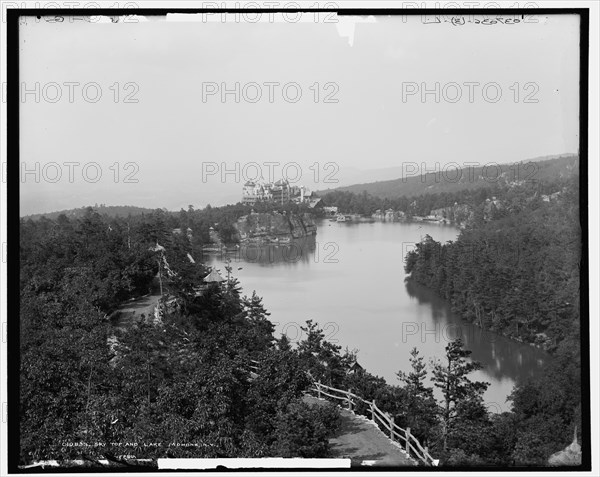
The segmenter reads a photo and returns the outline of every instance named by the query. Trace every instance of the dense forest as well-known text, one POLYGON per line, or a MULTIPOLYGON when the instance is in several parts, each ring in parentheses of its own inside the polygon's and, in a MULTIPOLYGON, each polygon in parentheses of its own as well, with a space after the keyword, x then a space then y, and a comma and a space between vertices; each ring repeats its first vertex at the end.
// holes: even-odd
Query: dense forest
MULTIPOLYGON (((305 339, 293 346, 284 336, 278 338, 258 295, 241 296, 233 271, 226 283, 209 285, 200 295, 195 291, 209 271, 199 260, 202 245, 208 242, 211 225, 224 234, 236 218, 248 211, 243 205, 188 211, 172 214, 157 210, 149 214, 112 218, 89 209, 80 217, 21 221, 20 232, 20 460, 23 465, 46 459, 83 459, 95 466, 100 458, 123 464, 133 459, 165 457, 326 457, 331 453, 328 441, 340 424, 335 406, 311 407, 301 400, 313 378, 338 388, 351 390, 394 416, 399 426, 410 426, 416 436, 443 465, 545 465, 549 456, 571 442, 574 425, 581 424, 576 330, 556 324, 548 336, 557 336, 555 358, 542 378, 516 387, 512 395, 513 410, 499 415, 488 413, 481 396, 488 384, 472 381, 468 375, 478 367, 458 340, 448 344, 445 359, 427 364, 416 348, 409 355, 413 372, 398 374, 398 383, 392 384, 363 370, 353 370, 356 355, 326 341, 317 323, 306 322, 305 339), (161 263, 168 263, 170 273, 165 282, 162 319, 157 321, 141 316, 126 330, 116 330, 109 316, 124 301, 148 293, 161 263), (174 228, 193 230, 190 235, 173 233, 174 228), (117 346, 109 346, 108 336, 117 334, 117 346), (441 401, 433 397, 435 387, 442 391, 441 401), (258 362, 258 369, 250 367, 251 360, 258 362)), ((368 414, 368 410, 359 408, 355 412, 368 414)))
MULTIPOLYGON (((498 210, 484 219, 484 202, 474 209, 473 218, 454 243, 440 244, 427 235, 406 258, 406 272, 411 274, 412 279, 431 288, 447 299, 464 318, 481 326, 523 341, 539 344, 548 350, 553 350, 564 340, 579 336, 579 286, 581 243, 582 239, 579 221, 579 192, 577 178, 558 181, 555 186, 559 191, 551 200, 543 201, 535 189, 522 192, 520 206, 498 210)), ((500 203, 512 200, 500 192, 498 196, 500 203)))
POLYGON ((274 340, 272 326, 258 296, 241 297, 235 278, 223 286, 212 285, 199 296, 192 291, 209 271, 201 264, 190 261, 187 254, 195 253, 195 242, 186 236, 173 234, 163 211, 126 219, 102 216, 90 209, 82 219, 23 221, 21 225, 21 317, 20 424, 22 465, 45 459, 126 460, 126 456, 151 459, 159 456, 232 457, 275 455, 315 457, 328 455, 328 438, 338 422, 334 407, 310 408, 299 399, 309 383, 301 350, 292 350, 284 340, 274 340), (178 306, 166 309, 161 323, 155 323, 142 316, 127 330, 115 330, 107 315, 125 300, 147 293, 161 262, 168 263, 172 274, 166 282, 165 297, 175 297, 178 306), (251 380, 250 358, 260 361, 260 373, 251 380), (116 350, 109 347, 107 337, 116 332, 118 340, 116 350), (157 240, 165 246, 164 252, 153 252, 157 240))
POLYGON ((107 206, 103 204, 43 214, 36 214, 22 217, 22 221, 55 221, 63 215, 62 219, 83 219, 91 210, 106 218, 116 218, 125 219, 125 225, 137 221, 139 216, 143 216, 148 221, 161 221, 167 226, 184 230, 191 228, 194 232, 196 245, 212 243, 209 231, 211 227, 216 231, 220 239, 226 243, 232 243, 236 241, 234 223, 241 217, 248 214, 252 211, 259 213, 274 212, 296 214, 307 212, 317 216, 322 215, 321 209, 311 209, 305 204, 298 204, 290 202, 283 204, 272 202, 259 202, 252 206, 240 203, 218 207, 213 207, 209 204, 205 208, 196 210, 191 204, 186 210, 182 209, 178 212, 161 209, 150 209, 131 206, 107 206))
MULTIPOLYGON (((406 271, 412 280, 425 285, 447 299, 463 318, 480 326, 544 348, 553 355, 552 362, 540 378, 517 386, 512 397, 516 422, 526 422, 531 426, 524 431, 526 436, 540 445, 545 442, 548 446, 558 435, 565 435, 576 426, 580 429, 581 411, 580 273, 582 236, 579 219, 579 189, 577 177, 558 179, 545 185, 548 191, 557 190, 548 200, 542 200, 536 185, 521 189, 519 207, 506 207, 484 219, 483 202, 476 206, 474 218, 454 242, 440 243, 427 236, 406 257, 406 271)), ((497 191, 499 200, 510 203, 512 191, 497 191)), ((524 450, 525 446, 517 443, 517 447, 524 450)))

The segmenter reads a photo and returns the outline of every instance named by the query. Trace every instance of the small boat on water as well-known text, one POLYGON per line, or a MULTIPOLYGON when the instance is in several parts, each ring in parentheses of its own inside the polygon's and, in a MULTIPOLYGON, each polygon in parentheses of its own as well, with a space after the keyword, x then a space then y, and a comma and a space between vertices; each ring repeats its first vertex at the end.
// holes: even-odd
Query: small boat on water
POLYGON ((338 222, 345 222, 346 220, 346 216, 341 214, 338 214, 336 220, 338 222))
POLYGON ((282 244, 287 244, 291 243, 291 238, 289 237, 283 237, 279 238, 279 243, 282 244))

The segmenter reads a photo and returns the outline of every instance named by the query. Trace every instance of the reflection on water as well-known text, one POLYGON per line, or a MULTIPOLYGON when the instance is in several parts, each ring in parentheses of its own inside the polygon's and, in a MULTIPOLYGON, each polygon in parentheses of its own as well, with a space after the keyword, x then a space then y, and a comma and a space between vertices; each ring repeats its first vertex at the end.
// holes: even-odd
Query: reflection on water
POLYGON ((452 312, 447 302, 430 290, 407 279, 406 284, 406 291, 411 298, 416 299, 419 306, 430 307, 433 326, 444 342, 458 338, 462 338, 466 348, 472 351, 472 358, 482 363, 484 368, 479 374, 478 379, 488 381, 493 380, 500 383, 508 375, 513 381, 520 382, 536 375, 546 362, 548 358, 547 354, 532 346, 520 343, 461 320, 459 316, 452 312))
POLYGON ((225 252, 226 256, 230 258, 232 262, 239 262, 252 263, 264 266, 269 266, 275 264, 286 267, 293 267, 299 263, 305 263, 313 259, 316 246, 316 237, 313 235, 305 237, 293 239, 288 243, 275 243, 262 245, 252 244, 242 245, 236 250, 232 250, 225 252))
MULTIPOLYGON (((451 310, 449 305, 430 290, 406 280, 403 257, 427 234, 440 241, 454 240, 459 232, 454 227, 423 223, 370 223, 358 224, 323 221, 318 226, 318 235, 295 240, 288 244, 275 244, 242 247, 227 256, 237 263, 235 274, 240 281, 244 293, 250 295, 254 289, 261 296, 278 333, 285 333, 293 341, 303 339, 300 327, 308 318, 316 321, 324 328, 327 339, 341 346, 359 350, 359 362, 372 373, 382 376, 391 384, 399 384, 396 374, 399 370, 410 371, 409 352, 415 346, 426 359, 443 356, 448 341, 460 335, 473 357, 485 366, 472 377, 492 384, 484 396, 491 409, 508 410, 506 399, 516 381, 535 375, 549 358, 538 349, 499 336, 463 322, 451 310)), ((209 257, 208 264, 222 269, 226 255, 209 257)))

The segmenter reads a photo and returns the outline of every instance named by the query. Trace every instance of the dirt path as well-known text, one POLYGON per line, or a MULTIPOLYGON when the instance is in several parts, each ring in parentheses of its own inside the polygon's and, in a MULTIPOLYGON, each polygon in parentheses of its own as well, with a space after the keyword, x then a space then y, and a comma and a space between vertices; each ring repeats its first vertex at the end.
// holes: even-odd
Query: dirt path
POLYGON ((150 294, 134 299, 128 301, 124 303, 113 313, 111 318, 112 328, 107 337, 107 344, 112 355, 111 362, 114 363, 116 358, 118 339, 116 335, 116 330, 128 330, 134 321, 142 318, 142 313, 146 317, 154 317, 155 309, 161 297, 160 290, 154 283, 150 294))
MULTIPOLYGON (((340 413, 342 421, 341 429, 330 441, 334 457, 350 458, 353 466, 417 466, 416 462, 405 453, 400 447, 396 445, 371 421, 364 417, 342 409, 340 413)), ((322 405, 328 401, 305 395, 304 401, 311 405, 322 405)))
POLYGON ((139 318, 143 313, 146 317, 154 315, 154 311, 161 297, 160 293, 156 294, 151 294, 123 303, 118 309, 118 315, 114 321, 114 326, 118 328, 125 328, 129 326, 134 318, 139 318))
POLYGON ((150 294, 124 302, 116 311, 116 315, 112 321, 114 328, 126 329, 130 327, 133 320, 141 318, 142 313, 147 317, 150 317, 154 316, 155 309, 161 297, 160 288, 156 277, 152 282, 150 294))

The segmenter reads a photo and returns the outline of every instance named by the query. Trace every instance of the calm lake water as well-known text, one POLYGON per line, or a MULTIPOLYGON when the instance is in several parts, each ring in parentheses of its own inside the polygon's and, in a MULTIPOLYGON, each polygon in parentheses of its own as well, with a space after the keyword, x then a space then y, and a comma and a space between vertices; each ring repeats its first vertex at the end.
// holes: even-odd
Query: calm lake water
MULTIPOLYGON (((404 255, 427 234, 442 242, 456 239, 459 231, 455 227, 423 223, 341 223, 322 221, 319 225, 317 235, 286 245, 247 248, 231 257, 234 274, 240 281, 244 293, 250 295, 256 289, 276 326, 277 337, 284 332, 292 342, 304 338, 299 326, 309 319, 319 323, 324 330, 327 339, 345 348, 358 349, 358 362, 371 373, 381 376, 390 384, 399 384, 396 374, 399 370, 410 371, 409 352, 415 346, 428 363, 431 358, 442 358, 448 341, 460 336, 473 353, 472 358, 481 362, 485 368, 473 374, 473 378, 491 383, 484 397, 490 410, 500 412, 511 409, 506 400, 515 382, 537 374, 548 360, 548 355, 540 350, 482 330, 465 322, 451 311, 448 303, 426 288, 405 280, 404 255)), ((206 262, 224 272, 223 257, 212 256, 206 262)))

